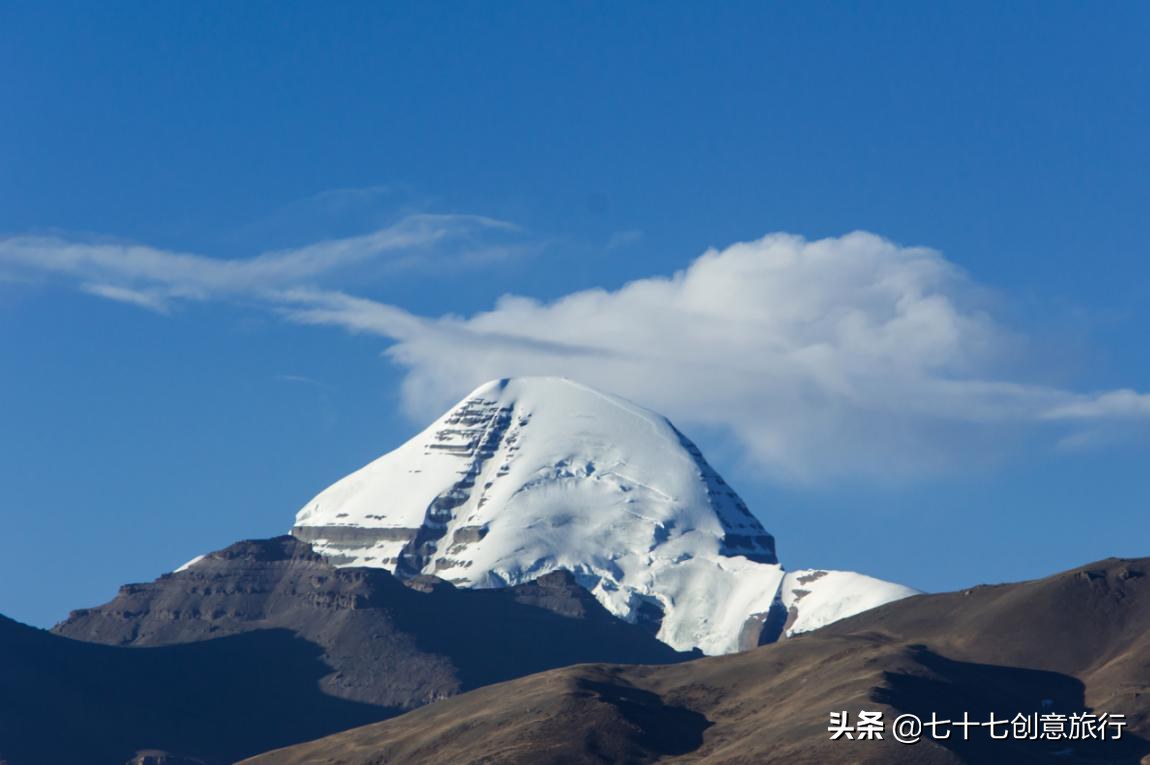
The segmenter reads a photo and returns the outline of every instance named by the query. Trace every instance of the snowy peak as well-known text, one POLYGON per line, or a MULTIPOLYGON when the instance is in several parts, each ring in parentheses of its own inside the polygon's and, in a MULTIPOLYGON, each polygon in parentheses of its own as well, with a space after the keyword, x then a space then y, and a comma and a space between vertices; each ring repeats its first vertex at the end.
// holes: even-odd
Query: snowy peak
MULTIPOLYGON (((469 561, 465 551, 491 533, 494 523, 511 508, 544 503, 551 525, 578 520, 581 527, 624 524, 632 534, 625 540, 656 544, 687 533, 714 536, 716 554, 741 555, 761 563, 775 563, 774 542, 737 495, 705 460, 697 448, 664 418, 624 400, 561 378, 525 378, 494 381, 479 387, 411 441, 330 487, 297 515, 297 532, 312 541, 325 540, 325 552, 345 564, 380 565, 404 574, 432 573, 463 582, 474 579, 465 569, 469 561)), ((472 581, 476 584, 504 584, 499 581, 472 581)))
MULTIPOLYGON (((568 569, 611 613, 646 626, 666 643, 681 650, 697 647, 708 653, 728 653, 747 641, 747 618, 784 613, 806 595, 793 595, 775 556, 774 540, 692 443, 664 417, 618 397, 560 377, 495 380, 479 387, 413 439, 321 492, 298 513, 293 533, 337 565, 383 567, 403 577, 434 574, 466 587, 501 587, 529 581, 556 569, 568 569)), ((824 587, 804 601, 831 603, 821 610, 836 614, 886 595, 860 579, 840 581, 850 592, 824 587)), ((802 617, 790 616, 794 632, 823 618, 801 606, 802 617)), ((755 635, 770 634, 752 624, 755 635)))

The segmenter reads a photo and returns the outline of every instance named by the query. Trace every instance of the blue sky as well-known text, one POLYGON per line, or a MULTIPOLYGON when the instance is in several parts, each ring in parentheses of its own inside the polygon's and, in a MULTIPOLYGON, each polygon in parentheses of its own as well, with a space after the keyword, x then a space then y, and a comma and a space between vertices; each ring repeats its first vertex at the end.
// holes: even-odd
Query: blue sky
POLYGON ((1140 3, 905 4, 860 10, 852 4, 623 4, 13 3, 0 10, 0 401, 0 475, 5 491, 0 613, 42 626, 235 539, 285 532, 298 508, 321 488, 416 433, 441 405, 489 377, 528 372, 575 375, 665 412, 693 437, 776 537, 785 565, 849 568, 932 590, 1036 576, 1101 557, 1149 553, 1150 277, 1144 226, 1150 202, 1149 10, 1140 3))

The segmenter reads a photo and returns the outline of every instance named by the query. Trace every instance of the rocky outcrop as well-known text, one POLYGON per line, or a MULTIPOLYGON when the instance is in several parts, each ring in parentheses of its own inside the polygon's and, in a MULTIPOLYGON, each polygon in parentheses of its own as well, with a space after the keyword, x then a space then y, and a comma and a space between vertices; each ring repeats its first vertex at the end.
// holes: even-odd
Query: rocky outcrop
POLYGON ((778 641, 784 634, 788 617, 788 610, 778 598, 767 611, 750 615, 747 619, 739 635, 739 650, 744 651, 778 641))

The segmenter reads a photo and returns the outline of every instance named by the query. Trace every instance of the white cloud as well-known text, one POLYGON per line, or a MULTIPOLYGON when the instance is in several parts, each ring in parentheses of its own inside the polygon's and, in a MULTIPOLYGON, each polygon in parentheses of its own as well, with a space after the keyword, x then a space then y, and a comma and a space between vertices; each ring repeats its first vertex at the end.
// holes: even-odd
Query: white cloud
POLYGON ((1057 444, 1100 442, 1101 428, 1150 421, 1150 396, 1129 389, 1089 394, 1019 380, 1011 365, 1023 340, 994 318, 986 292, 934 250, 902 247, 867 232, 816 241, 780 233, 704 253, 680 273, 637 280, 617 290, 584 290, 547 303, 506 295, 490 310, 466 317, 429 318, 317 284, 341 268, 381 253, 431 245, 461 232, 507 225, 467 216, 422 216, 377 233, 239 261, 224 261, 139 248, 104 249, 89 244, 0 242, 0 263, 34 263, 43 271, 55 271, 101 285, 99 294, 159 310, 166 292, 199 297, 242 291, 293 322, 331 325, 390 339, 387 356, 406 369, 403 398, 414 417, 428 418, 486 379, 525 375, 563 375, 613 391, 663 413, 687 428, 718 428, 731 434, 745 449, 748 459, 773 477, 805 482, 846 477, 895 482, 992 460, 1031 438, 1057 444))
POLYGON ((705 253, 681 273, 638 280, 614 291, 586 290, 549 303, 507 295, 491 310, 466 318, 422 319, 393 307, 343 295, 310 295, 288 314, 297 321, 333 324, 394 339, 387 356, 407 369, 404 398, 416 417, 430 417, 479 382, 496 377, 541 374, 568 376, 625 395, 688 426, 715 426, 732 433, 746 448, 749 458, 775 477, 803 481, 840 477, 899 480, 987 461, 1060 421, 1150 417, 1150 397, 1129 390, 1090 395, 1010 379, 1006 364, 1022 341, 991 317, 984 292, 936 251, 902 247, 868 233, 815 241, 779 234, 705 253))

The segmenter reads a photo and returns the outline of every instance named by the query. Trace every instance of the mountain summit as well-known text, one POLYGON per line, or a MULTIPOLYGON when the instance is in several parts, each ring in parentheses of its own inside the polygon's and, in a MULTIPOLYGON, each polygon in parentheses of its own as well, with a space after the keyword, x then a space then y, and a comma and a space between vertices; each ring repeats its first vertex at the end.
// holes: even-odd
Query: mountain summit
POLYGON ((690 441, 663 416, 616 397, 561 378, 516 378, 483 384, 410 441, 329 487, 299 510, 292 533, 337 565, 383 567, 405 578, 431 573, 465 587, 501 587, 525 582, 557 569, 567 569, 612 613, 647 627, 662 640, 681 651, 697 647, 709 654, 725 653, 772 641, 784 633, 801 632, 915 592, 911 589, 847 572, 805 571, 786 573, 778 563, 773 538, 690 441))

